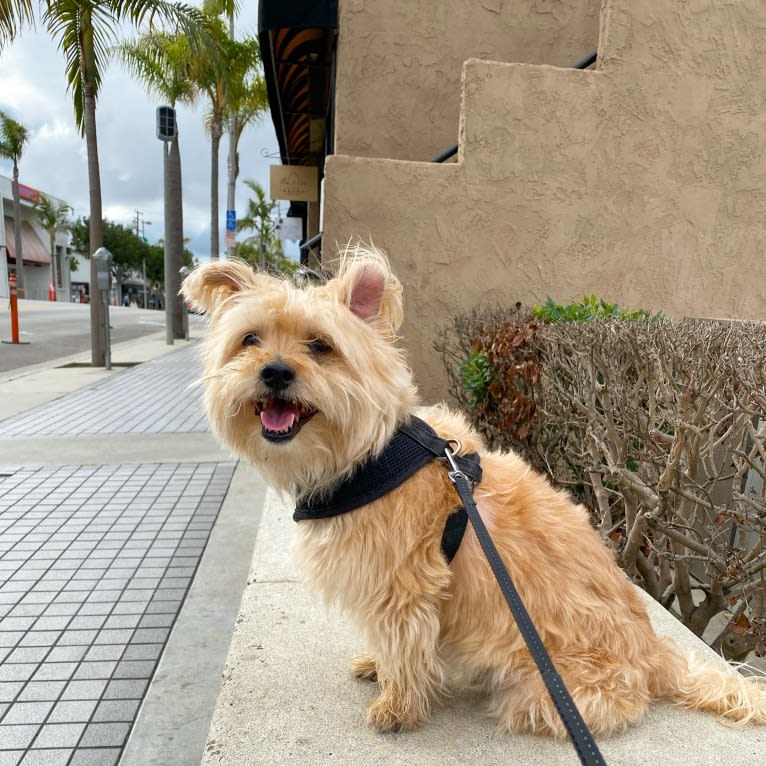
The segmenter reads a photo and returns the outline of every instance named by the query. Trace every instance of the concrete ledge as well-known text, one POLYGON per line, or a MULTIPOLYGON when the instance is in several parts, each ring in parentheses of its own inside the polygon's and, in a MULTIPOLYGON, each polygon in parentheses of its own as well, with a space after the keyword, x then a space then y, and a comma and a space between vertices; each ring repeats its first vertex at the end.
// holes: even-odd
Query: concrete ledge
MULTIPOLYGON (((361 648, 348 621, 328 612, 299 580, 291 562, 292 512, 275 493, 268 491, 251 570, 234 633, 203 760, 204 765, 227 764, 246 766, 348 764, 446 765, 451 764, 576 764, 576 753, 568 743, 527 736, 495 737, 492 722, 483 718, 482 697, 462 693, 435 714, 433 720, 418 732, 378 736, 365 726, 365 707, 375 694, 373 685, 350 678, 348 671, 350 657, 361 648)), ((620 737, 599 742, 609 766, 633 766, 637 763, 748 766, 762 762, 766 746, 766 728, 756 727, 734 730, 719 724, 714 716, 661 704, 654 707, 644 723, 620 737)), ((658 632, 672 635, 689 650, 711 651, 653 602, 650 611, 658 632)))

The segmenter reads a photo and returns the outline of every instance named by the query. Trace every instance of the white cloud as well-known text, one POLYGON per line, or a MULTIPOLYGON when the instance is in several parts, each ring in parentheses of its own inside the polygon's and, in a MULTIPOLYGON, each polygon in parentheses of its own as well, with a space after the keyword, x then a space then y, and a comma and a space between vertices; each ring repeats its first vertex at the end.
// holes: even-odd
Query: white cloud
MULTIPOLYGON (((75 124, 73 107, 64 71, 65 59, 45 31, 26 29, 15 42, 0 52, 0 107, 30 129, 30 137, 19 165, 21 182, 69 202, 78 217, 89 214, 86 146, 75 124)), ((155 138, 155 111, 160 102, 147 96, 141 85, 129 77, 119 62, 112 62, 104 74, 97 109, 97 125, 104 216, 129 226, 138 209, 152 225, 146 227, 146 237, 152 242, 163 236, 162 143, 155 138)), ((190 248, 202 260, 209 255, 210 145, 203 126, 204 104, 194 108, 182 106, 178 111, 184 194, 184 225, 190 248)), ((242 213, 249 193, 240 181, 251 177, 268 189, 268 165, 277 162, 277 144, 269 113, 258 125, 246 129, 239 146, 241 173, 237 188, 237 209, 242 213)), ((219 224, 222 252, 224 245, 228 137, 222 139, 219 157, 219 224)), ((246 2, 238 27, 255 35, 257 4, 246 2)), ((10 175, 10 163, 0 161, 0 174, 10 175)))

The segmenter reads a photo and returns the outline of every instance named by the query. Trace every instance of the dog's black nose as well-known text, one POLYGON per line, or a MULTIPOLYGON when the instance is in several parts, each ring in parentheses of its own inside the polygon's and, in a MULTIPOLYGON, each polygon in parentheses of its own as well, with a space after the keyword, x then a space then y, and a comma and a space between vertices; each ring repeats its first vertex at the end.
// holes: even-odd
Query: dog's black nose
POLYGON ((276 361, 268 364, 261 370, 261 378, 264 384, 274 391, 279 391, 289 386, 295 378, 295 372, 289 365, 283 362, 276 361))

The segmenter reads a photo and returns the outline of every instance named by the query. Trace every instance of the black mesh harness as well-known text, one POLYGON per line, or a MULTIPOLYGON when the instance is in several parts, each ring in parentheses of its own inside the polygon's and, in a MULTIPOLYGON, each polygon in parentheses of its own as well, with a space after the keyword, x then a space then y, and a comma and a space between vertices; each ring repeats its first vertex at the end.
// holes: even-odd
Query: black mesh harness
MULTIPOLYGON (((324 519, 349 512, 383 496, 402 484, 419 470, 434 459, 445 459, 445 450, 455 443, 439 437, 429 425, 415 416, 411 416, 410 421, 401 425, 387 445, 379 455, 362 463, 352 475, 332 491, 330 496, 298 503, 293 515, 295 521, 324 519)), ((448 517, 442 537, 441 549, 448 563, 452 560, 460 545, 467 525, 468 517, 464 508, 460 507, 448 517)), ((453 456, 464 474, 474 483, 479 483, 482 475, 478 453, 453 456)))
POLYGON ((442 440, 427 423, 413 416, 409 423, 402 425, 380 455, 365 462, 327 498, 317 502, 307 502, 297 505, 293 517, 295 521, 330 518, 358 508, 390 492, 432 460, 446 458, 451 469, 448 474, 462 503, 461 507, 448 517, 441 543, 442 551, 449 563, 457 552, 469 518, 505 599, 572 742, 582 766, 607 766, 598 747, 549 655, 504 563, 480 515, 472 494, 472 485, 481 480, 482 472, 477 454, 458 455, 452 445, 460 445, 453 440, 442 440))

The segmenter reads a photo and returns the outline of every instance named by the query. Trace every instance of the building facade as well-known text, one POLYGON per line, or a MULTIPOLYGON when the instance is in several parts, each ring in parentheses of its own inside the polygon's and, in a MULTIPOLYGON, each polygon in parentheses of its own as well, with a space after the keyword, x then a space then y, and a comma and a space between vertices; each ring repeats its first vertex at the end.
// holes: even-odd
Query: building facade
MULTIPOLYGON (((67 301, 72 299, 71 293, 70 264, 71 251, 68 246, 68 235, 64 232, 56 232, 52 254, 49 234, 42 226, 34 208, 41 199, 41 191, 20 183, 22 249, 24 290, 20 297, 36 300, 52 300, 67 301)), ((0 175, 0 214, 3 224, 0 228, 0 299, 9 297, 9 275, 17 273, 18 267, 15 245, 13 200, 11 179, 0 175)), ((46 194, 56 204, 64 204, 62 200, 46 194)))

